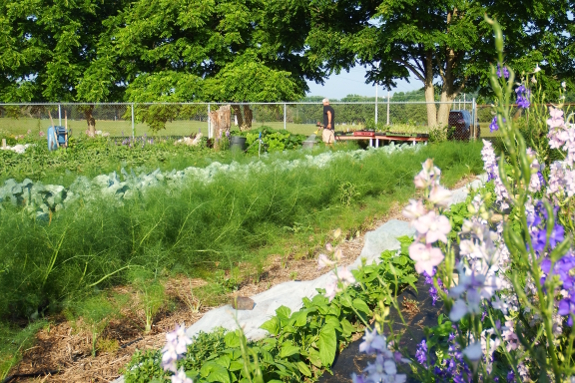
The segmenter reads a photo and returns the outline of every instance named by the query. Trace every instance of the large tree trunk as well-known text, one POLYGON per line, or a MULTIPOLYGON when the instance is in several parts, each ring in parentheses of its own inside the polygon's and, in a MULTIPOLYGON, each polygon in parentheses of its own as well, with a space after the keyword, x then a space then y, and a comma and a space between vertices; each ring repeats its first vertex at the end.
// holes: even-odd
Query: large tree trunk
POLYGON ((245 105, 244 104, 243 109, 244 117, 243 115, 244 126, 239 125, 241 130, 246 130, 251 129, 252 126, 253 114, 252 110, 251 110, 249 105, 245 105))
POLYGON ((453 101, 458 93, 454 89, 453 67, 455 58, 455 52, 451 48, 447 48, 447 53, 445 71, 442 75, 442 80, 443 80, 441 96, 440 100, 441 102, 438 113, 438 122, 440 126, 448 126, 448 121, 449 113, 453 101))
POLYGON ((430 128, 437 126, 436 113, 436 108, 434 102, 433 70, 433 59, 431 51, 427 51, 425 61, 425 72, 424 91, 427 110, 427 114, 428 126, 430 128))
POLYGON ((230 105, 233 110, 237 120, 238 127, 241 131, 244 123, 240 105, 234 105, 230 105))
POLYGON ((210 112, 209 119, 210 117, 210 122, 214 135, 215 143, 214 147, 218 150, 221 146, 221 140, 226 138, 229 134, 231 126, 231 114, 230 105, 226 105, 221 107, 216 111, 210 112))
POLYGON ((455 97, 455 96, 451 91, 449 84, 444 83, 441 95, 441 103, 439 107, 438 115, 437 119, 440 126, 448 126, 448 121, 449 113, 451 109, 452 103, 455 97), (446 87, 450 90, 445 90, 446 87))
MULTIPOLYGON (((438 122, 440 126, 447 126, 448 122, 449 112, 451 108, 453 100, 454 100, 457 94, 454 88, 454 79, 453 70, 456 59, 456 54, 452 48, 446 46, 446 59, 444 72, 440 69, 440 74, 442 78, 442 89, 438 114, 438 122)), ((455 7, 454 10, 447 14, 447 24, 449 27, 453 16, 456 16, 458 11, 455 7)))
POLYGON ((94 137, 96 129, 95 128, 95 120, 93 116, 94 105, 90 105, 83 108, 84 115, 87 122, 88 128, 89 136, 94 137))

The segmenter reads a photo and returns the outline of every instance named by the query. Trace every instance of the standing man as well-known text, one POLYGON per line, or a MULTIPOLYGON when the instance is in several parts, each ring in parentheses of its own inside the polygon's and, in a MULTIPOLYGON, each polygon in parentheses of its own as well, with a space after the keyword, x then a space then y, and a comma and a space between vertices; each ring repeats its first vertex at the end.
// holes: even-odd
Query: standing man
POLYGON ((323 123, 324 129, 322 133, 322 138, 325 144, 331 145, 334 143, 335 139, 334 131, 335 127, 334 117, 335 117, 334 109, 329 105, 329 99, 325 98, 322 100, 323 106, 323 123))

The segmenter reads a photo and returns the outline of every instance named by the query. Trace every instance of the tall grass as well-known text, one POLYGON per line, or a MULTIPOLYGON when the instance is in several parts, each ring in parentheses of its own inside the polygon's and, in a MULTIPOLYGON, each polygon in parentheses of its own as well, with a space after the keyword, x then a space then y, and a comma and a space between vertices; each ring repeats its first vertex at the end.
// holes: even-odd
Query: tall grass
POLYGON ((138 268, 151 271, 158 275, 182 272, 191 275, 199 275, 219 264, 226 268, 254 258, 260 248, 271 245, 300 228, 326 227, 341 219, 341 215, 361 211, 367 201, 404 201, 414 193, 412 180, 426 158, 431 157, 443 171, 446 184, 453 183, 463 175, 481 172, 480 144, 447 143, 427 146, 416 152, 410 151, 388 155, 379 152, 360 161, 349 158, 334 160, 328 167, 268 171, 252 174, 247 178, 219 174, 209 185, 192 179, 182 188, 176 191, 160 188, 150 189, 140 198, 125 201, 121 206, 114 200, 104 198, 86 205, 81 200, 55 215, 50 224, 30 220, 27 214, 10 207, 0 215, 0 256, 2 267, 0 271, 0 317, 27 317, 60 310, 64 301, 113 285, 126 282, 130 271, 138 268))

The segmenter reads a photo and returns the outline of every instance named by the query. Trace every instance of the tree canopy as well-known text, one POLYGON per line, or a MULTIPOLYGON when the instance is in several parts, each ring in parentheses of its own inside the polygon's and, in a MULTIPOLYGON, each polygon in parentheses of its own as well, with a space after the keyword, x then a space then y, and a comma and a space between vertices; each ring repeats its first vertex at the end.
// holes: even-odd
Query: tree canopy
MULTIPOLYGON (((381 84, 388 88, 394 88, 396 79, 409 79, 410 75, 422 82, 427 102, 434 101, 434 85, 441 87, 440 101, 444 102, 437 111, 434 105, 428 105, 428 125, 446 124, 451 101, 465 89, 487 93, 488 67, 494 59, 493 29, 483 20, 486 13, 501 23, 505 37, 507 63, 519 74, 532 72, 537 63, 549 74, 556 75, 568 60, 558 52, 567 44, 568 36, 563 32, 568 23, 568 12, 572 7, 572 0, 532 0, 528 2, 511 0, 493 2, 481 0, 435 0, 422 2, 413 0, 348 0, 335 2, 313 1, 312 9, 313 28, 307 39, 316 65, 322 65, 331 70, 339 71, 359 64, 368 67, 367 81, 381 84)), ((557 78, 549 77, 551 85, 558 86, 557 78)))
MULTIPOLYGON (((0 102, 94 102, 213 101, 230 102, 285 101, 301 99, 308 90, 307 81, 322 82, 329 73, 348 69, 359 64, 368 68, 367 81, 393 88, 398 80, 413 77, 421 81, 426 101, 433 101, 439 88, 439 100, 445 103, 438 110, 431 104, 426 108, 429 125, 445 124, 451 101, 463 91, 488 95, 487 69, 494 56, 492 29, 484 20, 485 13, 501 22, 505 36, 507 64, 519 74, 531 72, 538 63, 546 75, 541 78, 546 89, 558 90, 560 82, 574 75, 575 34, 572 11, 575 0, 488 1, 484 0, 435 0, 423 2, 412 0, 118 0, 3 0, 0 9, 0 102)), ((153 122, 159 128, 180 109, 158 106, 138 109, 137 119, 153 122)), ((82 108, 90 128, 95 130, 91 104, 82 108)), ((244 119, 251 119, 251 111, 244 109, 244 119)), ((239 106, 234 105, 236 115, 241 114, 239 106)))

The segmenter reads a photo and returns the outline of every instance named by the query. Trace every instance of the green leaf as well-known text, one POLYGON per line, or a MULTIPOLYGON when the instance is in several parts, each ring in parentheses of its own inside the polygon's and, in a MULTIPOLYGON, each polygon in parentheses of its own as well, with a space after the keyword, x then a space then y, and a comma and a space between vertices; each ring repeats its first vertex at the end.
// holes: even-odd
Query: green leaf
POLYGON ((351 335, 355 330, 354 326, 346 319, 345 318, 341 320, 342 334, 345 338, 349 338, 351 335))
POLYGON ((404 255, 400 255, 399 257, 392 258, 392 262, 399 265, 403 266, 407 264, 409 259, 409 258, 404 255))
POLYGON ((289 342, 290 343, 286 342, 282 345, 279 356, 282 358, 286 358, 293 355, 301 353, 300 352, 300 347, 293 345, 293 343, 289 342))
POLYGON ((291 309, 285 306, 280 306, 276 311, 277 316, 281 319, 286 319, 290 317, 291 313, 291 309))
POLYGON ((224 354, 214 361, 218 364, 223 367, 227 369, 229 369, 231 361, 231 359, 229 355, 224 354))
POLYGON ((319 356, 323 366, 329 367, 333 362, 335 358, 337 347, 337 336, 335 330, 331 327, 328 326, 321 329, 320 331, 318 344, 319 350, 319 356))
POLYGON ((242 370, 244 365, 243 360, 236 360, 238 361, 233 361, 231 362, 229 367, 229 371, 237 371, 242 370))
POLYGON ((260 328, 265 330, 269 332, 272 335, 278 335, 280 327, 279 319, 276 315, 269 320, 263 323, 260 327, 260 328))
POLYGON ((308 357, 309 361, 315 366, 319 368, 320 367, 322 367, 322 359, 321 359, 319 351, 313 348, 310 348, 308 357))
POLYGON ((202 367, 200 371, 200 376, 205 377, 208 382, 214 382, 231 383, 230 377, 227 369, 224 367, 212 361, 210 361, 205 363, 202 367))
POLYGON ((368 315, 372 312, 371 311, 366 303, 362 300, 358 298, 357 298, 353 300, 353 306, 355 309, 368 315))
POLYGON ((236 331, 229 331, 231 332, 227 332, 224 338, 225 343, 227 347, 231 348, 235 348, 240 346, 240 338, 236 331))
POLYGON ((308 311, 306 310, 301 310, 293 314, 291 318, 293 322, 292 323, 297 327, 301 327, 306 325, 307 323, 307 319, 308 311))
POLYGON ((206 380, 209 382, 227 383, 231 383, 231 381, 229 373, 227 369, 223 367, 220 366, 219 368, 214 368, 207 377, 206 380))
POLYGON ((305 376, 307 377, 311 377, 311 372, 309 368, 306 364, 306 363, 302 361, 298 361, 296 364, 296 365, 301 373, 305 376))

